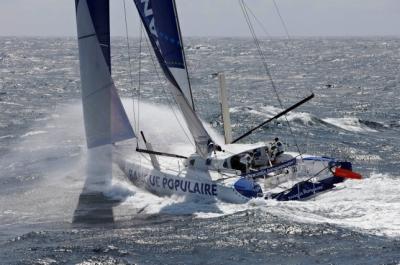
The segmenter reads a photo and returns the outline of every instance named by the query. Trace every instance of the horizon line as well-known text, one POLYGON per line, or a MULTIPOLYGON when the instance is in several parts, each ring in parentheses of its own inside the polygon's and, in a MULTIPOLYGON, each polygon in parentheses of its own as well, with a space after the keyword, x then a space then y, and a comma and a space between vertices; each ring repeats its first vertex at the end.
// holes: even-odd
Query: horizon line
MULTIPOLYGON (((285 39, 308 38, 367 38, 386 37, 399 38, 400 34, 371 35, 373 34, 369 35, 291 35, 290 38, 284 35, 259 36, 257 37, 263 39, 267 38, 274 39, 274 38, 279 39, 285 39)), ((37 38, 76 38, 76 35, 0 35, 0 38, 12 37, 15 38, 30 38, 28 37, 37 38)), ((237 35, 187 35, 183 38, 252 38, 251 36, 237 35)), ((111 35, 111 38, 126 38, 126 36, 122 35, 111 35)), ((129 36, 129 38, 139 38, 139 36, 129 36)))

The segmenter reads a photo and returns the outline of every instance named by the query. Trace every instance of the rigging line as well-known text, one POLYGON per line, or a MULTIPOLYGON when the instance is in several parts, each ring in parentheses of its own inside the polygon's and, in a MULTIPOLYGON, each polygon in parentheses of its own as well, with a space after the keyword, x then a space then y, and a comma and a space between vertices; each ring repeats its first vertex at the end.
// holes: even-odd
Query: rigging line
POLYGON ((267 65, 265 56, 261 49, 261 46, 255 32, 254 27, 253 27, 245 6, 244 0, 238 0, 241 5, 242 10, 252 35, 254 41, 258 52, 261 58, 262 58, 262 62, 273 89, 276 95, 280 105, 283 109, 283 105, 278 93, 277 94, 277 89, 274 81, 270 72, 269 66, 267 65))
MULTIPOLYGON (((281 23, 286 35, 286 37, 288 41, 292 41, 293 40, 291 34, 290 34, 285 21, 283 18, 282 13, 281 15, 280 9, 278 5, 275 0, 272 0, 276 11, 279 17, 281 23)), ((287 42, 284 42, 285 45, 287 49, 289 54, 290 54, 292 49, 288 46, 287 42)), ((308 90, 312 93, 313 93, 313 91, 311 87, 307 87, 308 90)))
POLYGON ((281 22, 286 34, 287 37, 290 41, 291 38, 285 22, 283 19, 282 14, 281 16, 280 10, 275 0, 272 0, 274 4, 276 10, 281 22))
MULTIPOLYGON (((141 63, 142 53, 142 38, 143 34, 142 27, 142 23, 140 19, 139 20, 139 52, 138 68, 139 66, 138 73, 138 81, 137 100, 137 132, 141 131, 140 130, 140 112, 139 114, 140 109, 141 91, 141 67, 142 61, 141 63)), ((142 156, 140 156, 139 159, 139 167, 141 170, 142 164, 142 156)), ((139 140, 140 138, 138 136, 136 143, 136 148, 139 148, 139 140)))
MULTIPOLYGON (((142 60, 141 62, 142 56, 142 39, 143 34, 141 20, 139 23, 139 36, 140 34, 139 41, 139 53, 138 68, 139 66, 138 73, 138 81, 137 100, 137 132, 141 131, 140 130, 140 109, 141 91, 141 76, 142 60)), ((137 143, 139 142, 138 140, 137 143)))
MULTIPOLYGON (((269 69, 269 67, 266 61, 266 58, 261 48, 261 46, 258 39, 253 26, 247 12, 244 0, 242 0, 243 6, 242 10, 243 10, 247 19, 248 25, 251 30, 253 38, 256 44, 259 53, 261 57, 266 71, 277 98, 280 105, 280 107, 284 109, 282 101, 280 98, 279 94, 271 73, 269 69)), ((296 147, 299 153, 302 154, 302 152, 301 152, 295 136, 291 127, 289 120, 288 120, 286 115, 284 115, 284 117, 286 121, 294 141, 296 147)))
MULTIPOLYGON (((289 33, 287 26, 283 17, 281 14, 280 9, 278 5, 275 0, 272 0, 276 11, 278 15, 282 25, 285 31, 286 35, 288 41, 292 42, 292 38, 290 34, 289 33)), ((308 123, 305 124, 307 133, 306 140, 308 143, 308 138, 310 131, 308 123)), ((290 54, 292 50, 289 46, 288 43, 284 42, 289 54, 290 54)), ((307 86, 306 90, 307 88, 313 95, 314 93, 312 87, 307 86)), ((307 143, 306 145, 306 150, 307 148, 307 143)), ((306 151, 307 153, 307 150, 306 151)))
POLYGON ((267 37, 272 38, 272 37, 268 31, 262 23, 246 3, 244 3, 246 7, 250 12, 250 13, 258 24, 259 24, 260 27, 264 32, 267 36, 267 37))
MULTIPOLYGON (((275 82, 274 82, 268 65, 266 61, 266 57, 262 51, 261 46, 258 39, 251 21, 246 8, 246 3, 245 5, 244 0, 239 0, 240 5, 246 21, 250 30, 257 49, 259 54, 262 59, 262 63, 266 72, 278 101, 281 108, 284 109, 283 104, 279 96, 275 82)), ((302 154, 302 152, 301 152, 295 136, 286 115, 284 115, 284 117, 288 125, 291 134, 294 140, 297 149, 300 154, 302 154)))
POLYGON ((126 11, 126 7, 125 0, 123 0, 124 13, 125 27, 126 38, 127 48, 128 57, 129 67, 129 73, 130 81, 132 92, 132 97, 133 111, 134 117, 133 115, 134 125, 136 125, 135 103, 134 102, 135 91, 133 82, 132 69, 131 59, 130 52, 129 35, 126 11))
MULTIPOLYGON (((149 41, 146 35, 145 34, 145 39, 147 48, 150 55, 151 60, 157 77, 159 83, 165 95, 167 95, 167 101, 168 105, 175 117, 185 136, 189 142, 192 146, 196 147, 196 146, 186 131, 175 110, 170 101, 170 97, 168 97, 168 94, 163 83, 159 73, 157 69, 157 65, 154 58, 153 59, 153 55, 151 52, 149 41)), ((172 98, 174 101, 176 105, 178 105, 174 97, 172 95, 172 98)))
POLYGON ((191 100, 193 110, 195 111, 195 107, 191 84, 190 79, 186 57, 184 48, 183 39, 180 27, 179 19, 177 9, 175 0, 172 1, 172 2, 174 10, 177 28, 178 33, 180 40, 182 56, 183 56, 183 61, 185 68, 187 76, 187 78, 191 100))

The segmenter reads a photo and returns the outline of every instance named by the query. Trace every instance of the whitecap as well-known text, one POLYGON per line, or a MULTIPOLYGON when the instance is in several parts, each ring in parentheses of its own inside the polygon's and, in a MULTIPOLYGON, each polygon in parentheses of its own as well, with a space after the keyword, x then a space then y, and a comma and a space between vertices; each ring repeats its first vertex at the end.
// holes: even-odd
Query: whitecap
POLYGON ((327 123, 328 123, 345 130, 355 132, 377 132, 377 131, 366 126, 360 123, 359 119, 354 117, 346 117, 344 118, 326 118, 322 120, 327 123))
POLYGON ((27 133, 25 133, 25 134, 20 137, 23 138, 36 135, 43 134, 47 133, 47 131, 37 130, 39 131, 31 131, 27 133))

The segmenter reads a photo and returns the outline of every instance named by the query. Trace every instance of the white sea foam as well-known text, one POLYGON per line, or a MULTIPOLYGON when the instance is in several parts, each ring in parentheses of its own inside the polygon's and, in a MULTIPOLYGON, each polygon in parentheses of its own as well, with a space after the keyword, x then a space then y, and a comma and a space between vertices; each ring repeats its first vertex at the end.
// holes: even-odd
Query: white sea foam
POLYGON ((372 174, 370 178, 364 179, 360 181, 348 181, 340 185, 343 189, 327 193, 318 197, 314 200, 303 202, 296 202, 280 203, 279 207, 272 209, 277 213, 292 219, 305 222, 326 223, 330 223, 372 234, 389 236, 394 237, 400 237, 400 195, 398 191, 400 180, 387 175, 377 174, 372 174), (284 208, 284 211, 279 210, 284 208))
MULTIPOLYGON (((303 112, 299 112, 291 111, 293 112, 289 112, 286 116, 287 120, 292 122, 295 121, 305 124, 311 125, 315 124, 315 121, 319 119, 318 118, 308 113, 303 112)), ((263 115, 268 118, 272 117, 282 111, 283 111, 283 109, 271 106, 266 106, 261 108, 263 112, 258 112, 258 114, 263 115)), ((281 120, 285 118, 283 118, 278 119, 281 120)))
POLYGON ((360 123, 359 119, 354 117, 347 117, 343 118, 327 118, 323 119, 323 121, 348 131, 357 132, 377 132, 377 131, 366 126, 360 123))
POLYGON ((398 238, 400 237, 400 195, 398 191, 400 184, 400 179, 385 175, 374 173, 371 177, 358 181, 347 181, 339 185, 337 190, 329 192, 307 201, 296 201, 280 202, 272 200, 254 199, 243 205, 235 205, 219 202, 217 205, 222 213, 218 214, 204 213, 200 212, 196 215, 202 218, 206 218, 248 210, 265 211, 290 221, 309 223, 329 223, 361 232, 376 235, 380 235, 398 238))
POLYGON ((3 135, 5 136, 0 136, 0 140, 1 139, 14 138, 16 136, 12 135, 3 135))
POLYGON ((288 221, 292 221, 307 223, 327 223, 336 225, 363 233, 374 235, 385 236, 396 238, 400 238, 400 196, 398 192, 398 188, 400 184, 400 180, 386 175, 378 174, 373 174, 370 178, 359 181, 348 181, 340 185, 341 189, 321 195, 311 200, 305 201, 298 201, 280 202, 271 200, 255 199, 244 205, 234 205, 219 202, 217 205, 223 214, 203 213, 201 212, 197 213, 197 217, 208 218, 248 210, 265 211, 288 221))
POLYGON ((23 106, 22 104, 12 102, 0 101, 0 104, 8 105, 23 106))
POLYGON ((32 131, 28 132, 21 136, 21 138, 32 136, 36 135, 43 134, 47 133, 47 131, 39 130, 35 131, 32 131))
MULTIPOLYGON (((287 120, 291 122, 299 122, 303 124, 310 125, 314 125, 318 122, 324 122, 345 130, 353 132, 377 132, 377 131, 361 123, 358 118, 354 117, 334 118, 327 118, 321 119, 315 116, 308 113, 292 111, 286 115, 287 120)), ((283 109, 272 106, 265 106, 260 108, 260 110, 254 109, 249 110, 248 112, 257 115, 267 118, 270 118, 282 111, 283 109)), ((240 110, 237 108, 231 110, 232 112, 236 112, 240 110)), ((283 120, 282 116, 279 120, 283 120)))

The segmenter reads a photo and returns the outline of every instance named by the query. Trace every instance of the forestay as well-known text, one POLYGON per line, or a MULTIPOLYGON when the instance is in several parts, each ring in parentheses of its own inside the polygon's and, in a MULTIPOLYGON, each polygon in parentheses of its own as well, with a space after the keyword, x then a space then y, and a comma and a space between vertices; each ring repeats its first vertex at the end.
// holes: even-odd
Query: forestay
POLYGON ((85 129, 88 148, 91 148, 124 140, 135 137, 134 133, 116 90, 111 74, 110 41, 109 0, 76 0, 76 11, 78 35, 79 53, 82 88, 82 95, 85 129))
POLYGON ((195 140, 197 152, 202 156, 206 157, 210 151, 212 140, 194 110, 192 97, 188 79, 186 64, 184 56, 182 41, 180 35, 179 24, 174 0, 133 0, 136 6, 150 40, 155 53, 163 71, 170 83, 171 91, 176 101, 179 106, 191 133, 195 140))

